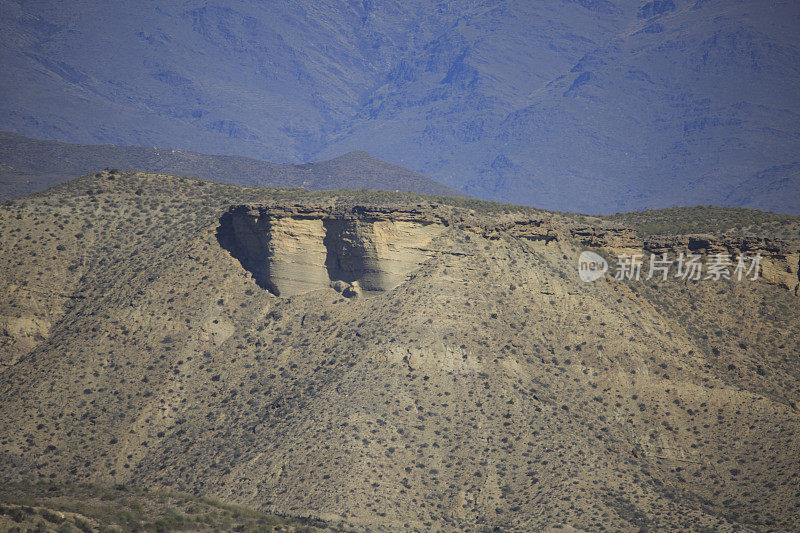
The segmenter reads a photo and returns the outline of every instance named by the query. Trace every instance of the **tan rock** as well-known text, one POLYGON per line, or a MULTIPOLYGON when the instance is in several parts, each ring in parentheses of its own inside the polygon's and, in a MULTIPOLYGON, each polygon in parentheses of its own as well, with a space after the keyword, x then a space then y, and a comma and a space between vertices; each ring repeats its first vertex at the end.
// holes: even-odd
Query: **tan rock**
POLYGON ((319 206, 280 206, 235 207, 222 219, 229 232, 228 248, 255 277, 260 284, 279 296, 288 297, 332 286, 331 282, 341 281, 350 284, 358 282, 358 287, 333 287, 347 296, 353 296, 362 291, 384 291, 392 289, 402 282, 406 275, 433 255, 427 247, 431 240, 445 231, 447 226, 442 219, 421 209, 407 209, 393 212, 382 208, 357 206, 347 209, 319 206))

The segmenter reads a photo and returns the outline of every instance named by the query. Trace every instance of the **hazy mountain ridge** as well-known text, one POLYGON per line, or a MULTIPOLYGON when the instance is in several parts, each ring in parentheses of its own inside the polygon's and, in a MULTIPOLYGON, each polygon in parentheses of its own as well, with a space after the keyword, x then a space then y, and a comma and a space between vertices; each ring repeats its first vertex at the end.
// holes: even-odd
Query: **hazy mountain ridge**
POLYGON ((460 193, 413 171, 377 159, 364 152, 351 152, 331 160, 300 165, 282 165, 243 157, 212 155, 170 149, 105 145, 81 145, 34 139, 7 132, 0 132, 0 199, 19 197, 94 171, 110 168, 189 175, 225 183, 281 187, 305 187, 311 189, 360 189, 414 191, 420 193, 447 195, 460 195, 460 193))
POLYGON ((421 172, 452 187, 482 197, 572 211, 608 212, 675 205, 730 204, 791 213, 800 212, 796 155, 800 146, 800 110, 795 95, 800 76, 797 36, 800 18, 796 2, 778 2, 768 9, 753 1, 490 2, 321 3, 258 7, 236 2, 96 5, 48 2, 35 11, 5 0, 1 60, 9 75, 0 82, 0 126, 30 135, 93 143, 160 146, 247 155, 281 163, 325 159, 356 149, 421 172))
POLYGON ((798 419, 800 312, 795 293, 763 282, 580 282, 576 262, 582 244, 570 238, 534 239, 495 226, 516 216, 556 218, 566 225, 583 224, 572 217, 466 199, 436 199, 399 193, 337 193, 240 187, 161 175, 101 172, 4 205, 0 211, 4 336, 25 341, 3 355, 0 442, 0 476, 12 480, 86 480, 188 491, 288 515, 310 516, 355 529, 534 530, 566 525, 585 530, 693 529, 752 530, 788 529, 800 519, 798 419), (289 205, 430 206, 440 203, 460 216, 426 247, 435 253, 392 289, 347 299, 332 286, 281 299, 269 294, 219 243, 220 218, 231 205, 277 203, 289 205))

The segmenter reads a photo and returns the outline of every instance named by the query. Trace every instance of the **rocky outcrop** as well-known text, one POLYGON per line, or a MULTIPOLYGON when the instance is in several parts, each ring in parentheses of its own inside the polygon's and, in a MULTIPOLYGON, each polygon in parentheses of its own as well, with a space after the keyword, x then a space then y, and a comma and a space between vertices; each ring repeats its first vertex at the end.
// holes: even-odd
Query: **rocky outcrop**
POLYGON ((504 237, 522 238, 533 241, 543 241, 545 244, 559 239, 559 233, 550 220, 545 218, 521 217, 511 217, 506 220, 499 220, 488 223, 470 225, 466 225, 466 228, 474 232, 478 233, 485 238, 495 240, 504 237))
POLYGON ((761 256, 759 278, 800 293, 800 255, 797 245, 766 238, 705 235, 660 235, 641 238, 630 228, 608 224, 589 225, 537 214, 514 214, 480 215, 471 211, 433 204, 403 205, 369 205, 276 203, 267 205, 241 205, 231 207, 221 220, 218 240, 254 277, 260 285, 277 295, 287 297, 323 288, 331 287, 347 297, 390 290, 398 285, 414 270, 436 253, 430 246, 432 240, 453 226, 488 239, 522 239, 547 244, 553 241, 570 241, 586 247, 604 248, 614 253, 667 254, 673 258, 682 253, 700 254, 706 257, 720 253, 729 254, 734 261, 739 254, 761 256))
POLYGON ((718 236, 698 234, 687 235, 651 236, 643 240, 642 247, 645 251, 658 255, 664 254, 675 255, 682 253, 701 254, 707 256, 717 254, 728 254, 735 260, 740 254, 752 257, 756 255, 761 256, 759 275, 764 281, 781 286, 796 293, 800 292, 800 247, 781 241, 766 238, 749 236, 745 237, 718 236))
POLYGON ((760 252, 764 255, 773 255, 791 252, 792 248, 788 243, 767 238, 749 237, 730 237, 726 236, 720 237, 704 234, 687 234, 685 235, 657 235, 649 236, 642 240, 642 247, 649 252, 660 253, 674 251, 686 251, 700 253, 730 253, 736 251, 751 253, 760 252))
POLYGON ((234 206, 223 216, 219 235, 220 241, 253 275, 258 283, 275 294, 286 297, 330 286, 335 282, 343 282, 350 287, 342 292, 351 297, 355 292, 385 291, 394 288, 413 270, 433 254, 428 245, 433 238, 444 232, 449 223, 445 217, 423 207, 337 206, 329 205, 276 205, 234 206))
POLYGON ((571 237, 583 245, 593 247, 604 247, 621 249, 628 248, 641 248, 641 241, 633 230, 629 228, 621 227, 583 226, 571 227, 568 231, 571 237))
POLYGON ((759 278, 768 283, 779 285, 798 294, 800 290, 800 249, 799 245, 767 238, 750 236, 744 237, 718 236, 706 234, 662 235, 648 236, 642 239, 631 229, 623 227, 578 226, 567 229, 571 237, 584 246, 617 250, 640 250, 642 254, 666 255, 673 258, 681 254, 699 254, 706 257, 716 254, 729 254, 734 262, 740 254, 750 257, 760 254, 759 278))

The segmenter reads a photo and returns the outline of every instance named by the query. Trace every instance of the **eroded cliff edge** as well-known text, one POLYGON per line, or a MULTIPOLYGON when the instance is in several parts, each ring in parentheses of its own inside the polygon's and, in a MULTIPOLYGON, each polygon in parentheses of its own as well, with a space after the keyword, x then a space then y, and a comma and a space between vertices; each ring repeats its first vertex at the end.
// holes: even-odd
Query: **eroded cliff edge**
POLYGON ((750 257, 760 255, 758 278, 764 282, 780 286, 791 291, 796 295, 800 295, 800 243, 790 242, 759 236, 739 236, 698 234, 652 235, 640 239, 632 229, 621 227, 577 226, 569 230, 570 235, 580 244, 590 247, 607 249, 616 253, 642 254, 646 258, 651 255, 675 258, 680 254, 696 254, 701 256, 706 263, 713 254, 728 254, 733 260, 741 254, 750 257))
POLYGON ((259 285, 280 296, 287 297, 330 286, 339 282, 347 285, 345 291, 385 291, 397 286, 405 276, 433 254, 429 245, 432 239, 443 233, 449 225, 448 219, 428 208, 407 206, 394 208, 354 205, 276 205, 233 206, 221 219, 220 241, 254 276, 259 285))
POLYGON ((364 293, 377 293, 395 288, 412 272, 437 253, 444 253, 445 246, 435 244, 436 239, 445 239, 449 228, 456 228, 492 239, 523 239, 547 245, 553 242, 568 242, 581 247, 607 250, 610 254, 627 253, 649 255, 692 253, 707 256, 717 253, 762 255, 760 276, 764 282, 780 285, 797 294, 800 290, 800 245, 761 237, 739 237, 704 235, 678 235, 639 237, 632 229, 612 224, 585 225, 555 213, 481 215, 469 210, 434 204, 398 205, 361 205, 332 202, 326 203, 281 203, 231 206, 219 221, 218 240, 254 277, 258 284, 278 296, 289 297, 319 289, 333 287, 348 296, 364 293))

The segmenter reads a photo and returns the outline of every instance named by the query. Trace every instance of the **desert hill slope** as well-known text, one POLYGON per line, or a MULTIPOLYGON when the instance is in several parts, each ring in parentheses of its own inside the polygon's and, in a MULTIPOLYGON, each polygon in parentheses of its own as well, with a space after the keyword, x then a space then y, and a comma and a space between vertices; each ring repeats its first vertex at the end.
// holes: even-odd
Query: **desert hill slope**
POLYGON ((330 160, 299 165, 282 165, 243 157, 202 154, 188 151, 130 146, 100 145, 82 145, 29 138, 9 132, 0 132, 0 200, 23 196, 72 179, 76 176, 107 168, 126 169, 194 176, 230 184, 282 187, 305 187, 311 189, 360 189, 414 191, 420 193, 460 196, 459 192, 408 169, 379 160, 362 151, 354 151, 330 160))
MULTIPOLYGON (((590 228, 582 218, 484 202, 393 193, 331 192, 234 186, 156 174, 101 172, 4 205, 0 213, 3 344, 0 389, 0 475, 6 481, 86 481, 189 492, 284 515, 311 517, 353 529, 536 530, 563 525, 582 529, 787 530, 800 520, 800 412, 800 309, 797 292, 797 244, 754 239, 739 242, 769 254, 771 278, 759 281, 643 282, 606 279, 584 284, 578 277, 577 256, 589 244, 606 256, 631 247, 671 245, 662 239, 643 245, 631 232, 601 222, 590 228), (292 290, 291 296, 277 296, 261 278, 292 290), (268 263, 260 272, 252 265, 260 250, 268 263)), ((694 248, 716 249, 723 241, 693 237, 694 248)))
POLYGON ((207 498, 165 491, 148 492, 135 487, 120 485, 105 487, 91 484, 19 483, 0 486, 0 528, 4 531, 35 531, 45 533, 59 533, 77 531, 261 531, 306 532, 324 530, 308 523, 260 513, 244 507, 227 504, 207 498))

